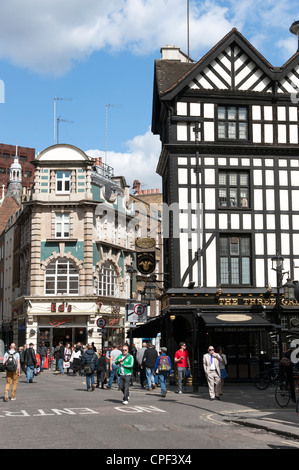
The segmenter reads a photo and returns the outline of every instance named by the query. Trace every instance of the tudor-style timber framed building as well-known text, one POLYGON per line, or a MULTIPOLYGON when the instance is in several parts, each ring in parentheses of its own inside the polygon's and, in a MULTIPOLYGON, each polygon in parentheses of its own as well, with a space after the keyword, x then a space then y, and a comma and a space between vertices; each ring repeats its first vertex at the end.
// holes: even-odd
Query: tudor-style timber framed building
POLYGON ((167 46, 161 49, 163 59, 155 61, 152 126, 152 132, 161 136, 162 148, 157 170, 163 179, 163 199, 169 209, 168 218, 164 207, 167 231, 164 235, 164 270, 169 273, 170 285, 162 300, 161 330, 163 343, 173 355, 180 341, 186 341, 190 352, 195 382, 201 377, 202 356, 210 344, 223 347, 228 358, 228 372, 231 379, 248 380, 254 376, 261 364, 261 358, 278 359, 277 339, 270 333, 277 332, 278 314, 282 328, 282 347, 284 351, 288 346, 285 332, 293 327, 299 317, 298 301, 287 301, 281 294, 278 306, 276 273, 271 269, 271 258, 280 253, 285 259, 285 270, 291 280, 299 279, 299 136, 297 92, 299 88, 299 52, 281 67, 274 67, 234 28, 214 47, 196 63, 190 61, 176 46, 167 46))

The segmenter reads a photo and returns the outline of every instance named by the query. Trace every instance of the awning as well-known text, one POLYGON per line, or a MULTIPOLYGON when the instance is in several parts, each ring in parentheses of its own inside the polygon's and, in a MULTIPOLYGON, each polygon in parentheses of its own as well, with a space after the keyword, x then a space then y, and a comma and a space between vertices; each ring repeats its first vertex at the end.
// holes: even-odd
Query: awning
MULTIPOLYGON (((132 332, 132 337, 138 338, 153 337, 151 338, 156 337, 161 330, 161 321, 160 317, 157 317, 157 318, 150 320, 146 323, 142 325, 135 327, 132 332)), ((128 338, 130 333, 131 332, 128 332, 128 338)))
POLYGON ((201 317, 207 327, 213 327, 230 328, 235 327, 242 328, 255 327, 272 328, 273 325, 267 320, 261 316, 255 313, 202 313, 201 317))

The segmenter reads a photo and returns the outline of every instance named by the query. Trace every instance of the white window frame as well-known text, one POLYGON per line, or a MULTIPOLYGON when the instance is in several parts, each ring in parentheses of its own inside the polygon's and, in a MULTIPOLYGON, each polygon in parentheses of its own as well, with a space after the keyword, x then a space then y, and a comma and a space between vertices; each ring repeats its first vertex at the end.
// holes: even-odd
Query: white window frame
POLYGON ((69 238, 70 236, 70 213, 56 213, 55 216, 55 237, 58 238, 69 238), (59 232, 58 228, 59 224, 61 224, 61 228, 59 232))
POLYGON ((71 189, 71 175, 70 171, 57 170, 56 175, 56 193, 65 194, 69 194, 71 189), (59 189, 59 183, 61 183, 61 189, 59 189), (67 187, 68 185, 68 189, 66 189, 67 187))
POLYGON ((50 262, 46 269, 45 278, 45 295, 57 295, 61 294, 68 295, 79 295, 79 275, 78 268, 75 263, 75 262, 66 258, 59 258, 50 262), (52 284, 52 287, 49 285, 52 284))
POLYGON ((119 289, 118 278, 116 271, 112 263, 106 261, 102 266, 99 272, 98 283, 98 295, 108 297, 118 297, 119 293, 119 289))

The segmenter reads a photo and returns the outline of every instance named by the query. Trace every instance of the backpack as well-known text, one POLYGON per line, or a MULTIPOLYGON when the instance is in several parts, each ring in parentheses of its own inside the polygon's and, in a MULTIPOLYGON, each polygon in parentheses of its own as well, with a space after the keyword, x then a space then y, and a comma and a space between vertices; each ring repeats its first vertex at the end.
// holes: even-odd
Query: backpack
POLYGON ((5 370, 9 372, 15 372, 17 369, 17 362, 15 358, 15 354, 17 353, 13 352, 15 353, 8 353, 8 358, 5 364, 5 370))
POLYGON ((158 366, 158 371, 161 372, 169 372, 170 370, 170 364, 168 358, 168 356, 161 356, 160 359, 158 366))
POLYGON ((292 364, 291 360, 289 358, 285 357, 283 357, 280 362, 280 365, 283 367, 290 367, 292 364))

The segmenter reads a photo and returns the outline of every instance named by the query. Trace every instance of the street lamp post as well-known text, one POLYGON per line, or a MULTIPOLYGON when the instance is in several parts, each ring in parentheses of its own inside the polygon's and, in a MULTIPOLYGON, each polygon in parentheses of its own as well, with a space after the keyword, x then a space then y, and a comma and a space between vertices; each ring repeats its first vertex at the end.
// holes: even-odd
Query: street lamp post
MULTIPOLYGON (((129 303, 133 302, 133 276, 138 272, 133 268, 132 263, 126 270, 126 271, 130 276, 130 296, 129 303)), ((129 328, 130 338, 130 349, 132 353, 133 345, 133 333, 131 323, 129 328)))
POLYGON ((284 258, 277 252, 276 256, 271 258, 272 264, 272 270, 276 271, 277 283, 276 306, 276 325, 278 332, 278 338, 279 356, 280 360, 282 356, 282 348, 281 329, 282 325, 281 324, 281 308, 280 289, 282 286, 283 274, 283 268, 284 258))

